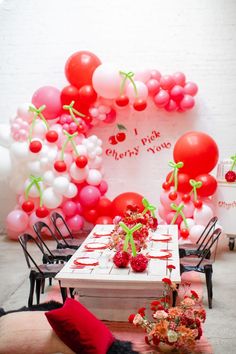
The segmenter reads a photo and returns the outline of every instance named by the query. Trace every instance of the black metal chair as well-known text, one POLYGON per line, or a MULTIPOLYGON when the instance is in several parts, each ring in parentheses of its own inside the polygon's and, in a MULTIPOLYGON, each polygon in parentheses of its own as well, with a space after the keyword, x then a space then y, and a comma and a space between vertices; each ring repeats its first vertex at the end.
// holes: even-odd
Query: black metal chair
MULTIPOLYGON (((47 260, 47 255, 45 254, 41 245, 34 237, 30 235, 25 233, 18 237, 19 242, 22 247, 24 253, 28 268, 30 269, 29 280, 30 278, 30 290, 28 300, 28 307, 32 306, 33 302, 35 283, 36 285, 36 300, 38 305, 40 302, 40 293, 41 288, 44 283, 46 278, 55 278, 56 274, 61 270, 64 264, 55 264, 51 263, 49 258, 47 264, 38 264, 35 260, 32 255, 29 251, 27 245, 30 241, 34 243, 45 258, 47 260)), ((66 296, 66 289, 61 287, 61 291, 62 299, 64 300, 66 296)))
MULTIPOLYGON (((181 258, 191 256, 197 256, 202 254, 202 250, 206 249, 207 247, 210 243, 212 234, 215 228, 215 226, 218 220, 216 216, 211 218, 203 231, 196 242, 196 244, 190 243, 192 244, 185 244, 179 248, 179 257, 181 258)), ((208 255, 209 259, 211 254, 209 251, 208 255)))
POLYGON ((212 308, 213 289, 212 280, 213 267, 212 266, 215 260, 215 254, 213 258, 213 247, 216 253, 217 243, 222 231, 219 227, 211 234, 210 242, 205 248, 201 250, 201 254, 198 255, 195 259, 187 257, 181 260, 180 265, 180 274, 185 272, 194 271, 206 274, 205 275, 207 289, 208 299, 208 304, 209 308, 212 308), (209 260, 209 253, 211 253, 211 257, 209 260))
POLYGON ((78 249, 84 240, 88 235, 89 232, 85 231, 80 231, 79 234, 80 238, 78 239, 74 237, 65 220, 59 213, 55 212, 53 212, 51 216, 51 219, 57 234, 59 235, 62 240, 63 238, 64 243, 64 247, 66 247, 74 249, 78 249), (59 221, 64 225, 68 233, 68 237, 64 237, 61 232, 58 223, 60 222, 59 221))
POLYGON ((69 260, 74 253, 76 251, 69 248, 63 248, 60 246, 60 242, 56 237, 50 227, 45 223, 41 221, 39 221, 33 225, 34 230, 43 248, 45 253, 46 253, 46 258, 44 255, 43 258, 43 263, 47 263, 48 260, 53 263, 57 263, 61 261, 65 262, 69 260), (43 231, 45 228, 50 235, 52 239, 56 241, 57 247, 56 249, 49 249, 48 245, 46 243, 43 239, 43 231))

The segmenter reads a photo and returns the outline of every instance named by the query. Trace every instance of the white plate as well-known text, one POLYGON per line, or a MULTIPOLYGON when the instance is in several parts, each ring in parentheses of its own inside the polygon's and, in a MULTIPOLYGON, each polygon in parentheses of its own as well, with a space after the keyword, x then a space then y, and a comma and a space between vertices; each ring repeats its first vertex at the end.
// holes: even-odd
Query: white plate
POLYGON ((107 244, 99 242, 93 242, 86 244, 84 247, 89 250, 99 250, 107 248, 108 246, 107 244))
POLYGON ((98 260, 95 258, 83 257, 79 257, 75 259, 74 262, 75 265, 90 266, 95 266, 99 264, 98 260))
POLYGON ((110 236, 111 234, 111 232, 102 231, 98 231, 93 233, 94 237, 95 237, 110 236))
POLYGON ((152 258, 165 259, 169 258, 173 255, 168 251, 154 250, 152 251, 150 251, 147 255, 148 258, 152 258))
POLYGON ((154 234, 153 236, 152 234, 151 240, 154 241, 159 241, 164 242, 171 241, 172 239, 171 235, 165 234, 154 234))

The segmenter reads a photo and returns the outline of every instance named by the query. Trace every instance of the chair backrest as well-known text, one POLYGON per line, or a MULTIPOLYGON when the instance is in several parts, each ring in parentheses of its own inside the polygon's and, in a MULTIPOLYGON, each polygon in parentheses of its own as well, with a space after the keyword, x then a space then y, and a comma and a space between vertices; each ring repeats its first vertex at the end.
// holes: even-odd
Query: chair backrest
POLYGON ((37 246, 43 255, 45 255, 41 245, 32 235, 25 233, 19 236, 18 237, 19 242, 22 247, 27 264, 28 268, 32 268, 32 264, 31 266, 32 263, 34 267, 37 268, 38 271, 43 274, 39 266, 30 253, 27 246, 27 243, 30 241, 34 242, 37 246))
MULTIPOLYGON (((208 241, 208 242, 205 246, 201 251, 200 259, 197 265, 198 268, 204 260, 207 260, 207 258, 210 253, 211 253, 212 256, 212 252, 213 248, 217 249, 216 248, 218 242, 219 236, 220 236, 222 232, 221 228, 216 228, 218 229, 215 229, 208 241)), ((210 263, 211 261, 208 258, 208 260, 210 263)))
POLYGON ((54 211, 51 215, 51 219, 56 231, 59 235, 64 241, 67 245, 66 239, 62 234, 58 226, 58 221, 62 222, 66 229, 68 233, 69 237, 73 239, 74 238, 64 218, 59 213, 55 212, 54 211))
MULTIPOLYGON (((41 221, 37 221, 33 226, 34 230, 38 237, 41 242, 43 239, 43 233, 42 231, 43 229, 47 231, 52 238, 56 241, 57 245, 60 245, 60 241, 55 234, 47 224, 41 221)), ((45 243, 44 244, 44 245, 48 252, 49 250, 45 243)))
POLYGON ((215 216, 211 218, 203 231, 199 237, 196 243, 197 245, 198 243, 198 249, 196 250, 200 250, 204 248, 204 247, 208 242, 211 238, 212 233, 214 230, 216 223, 218 220, 219 219, 215 216))

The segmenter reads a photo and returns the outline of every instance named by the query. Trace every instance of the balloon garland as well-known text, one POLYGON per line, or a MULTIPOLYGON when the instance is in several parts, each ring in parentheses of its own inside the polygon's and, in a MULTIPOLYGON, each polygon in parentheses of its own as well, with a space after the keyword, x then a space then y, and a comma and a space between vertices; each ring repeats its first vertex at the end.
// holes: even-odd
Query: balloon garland
MULTIPOLYGON (((112 202, 105 195, 109 186, 103 178, 102 167, 102 141, 95 135, 87 136, 88 131, 100 122, 110 124, 115 122, 117 113, 125 106, 140 112, 144 111, 152 100, 158 109, 163 109, 169 112, 183 112, 193 108, 195 103, 194 97, 199 89, 195 83, 186 81, 185 75, 180 72, 169 75, 162 75, 156 70, 145 70, 141 72, 127 72, 111 64, 103 64, 96 55, 88 51, 79 51, 69 57, 65 66, 65 75, 69 84, 61 90, 51 86, 43 86, 36 90, 30 103, 22 104, 17 110, 16 117, 10 122, 10 134, 0 151, 5 154, 5 143, 11 152, 4 160, 4 164, 0 168, 0 176, 8 175, 10 179, 10 184, 17 195, 17 204, 14 210, 9 213, 6 220, 8 234, 10 238, 15 239, 20 232, 32 232, 32 225, 40 219, 50 225, 50 214, 56 210, 63 215, 72 231, 77 231, 82 228, 85 220, 92 223, 101 222, 111 222, 113 216, 124 213, 128 204, 140 205, 143 197, 137 193, 129 192, 119 196, 112 202)), ((176 168, 171 178, 167 180, 167 185, 174 182, 173 197, 181 185, 181 179, 176 168)), ((209 165, 198 178, 203 182, 207 178, 209 184, 213 185, 212 181, 206 175, 214 162, 209 165)), ((184 163, 183 174, 187 173, 188 155, 181 159, 174 159, 184 163)), ((153 212, 155 208, 147 202, 145 208, 153 212)), ((126 138, 123 131, 117 138, 120 142, 126 138)), ((181 147, 176 147, 174 155, 178 156, 181 147)))

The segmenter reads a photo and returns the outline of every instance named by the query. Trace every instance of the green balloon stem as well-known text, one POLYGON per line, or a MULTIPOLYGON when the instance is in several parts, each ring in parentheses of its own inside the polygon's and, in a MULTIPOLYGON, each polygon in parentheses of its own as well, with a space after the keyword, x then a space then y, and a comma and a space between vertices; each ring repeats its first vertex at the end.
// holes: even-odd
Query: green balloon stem
POLYGON ((87 116, 78 111, 74 108, 73 107, 75 103, 75 101, 71 101, 70 105, 63 105, 63 109, 66 110, 68 110, 70 114, 72 119, 78 127, 80 124, 77 119, 75 115, 75 114, 80 117, 83 118, 87 116))
POLYGON ((32 122, 30 127, 29 136, 29 142, 31 142, 32 138, 33 132, 37 118, 40 118, 43 122, 48 130, 49 130, 49 126, 45 118, 42 113, 42 112, 46 107, 46 105, 42 105, 42 106, 38 108, 39 109, 32 107, 34 106, 29 106, 29 111, 34 113, 34 118, 33 116, 32 122))
POLYGON ((43 180, 42 179, 41 177, 36 177, 32 175, 30 176, 31 182, 27 188, 26 187, 25 194, 26 200, 28 200, 29 193, 33 185, 34 187, 34 184, 37 189, 39 193, 40 203, 40 208, 43 204, 43 201, 41 188, 40 187, 39 182, 43 180))
POLYGON ((232 156, 231 158, 233 161, 231 166, 230 171, 233 171, 235 167, 236 163, 236 155, 232 156))
POLYGON ((121 227, 126 233, 126 235, 123 247, 123 251, 127 252, 129 243, 131 244, 132 255, 135 256, 137 255, 135 243, 133 237, 133 233, 138 230, 138 229, 142 227, 142 224, 140 223, 137 224, 130 229, 129 229, 125 223, 121 222, 119 224, 121 227))
POLYGON ((65 150, 69 142, 70 142, 73 149, 76 155, 78 156, 78 152, 74 141, 73 139, 79 134, 77 132, 73 134, 69 134, 67 131, 63 130, 64 135, 68 137, 67 138, 63 144, 61 152, 61 160, 64 161, 64 158, 65 150))
POLYGON ((122 82, 121 85, 120 90, 120 94, 123 94, 125 86, 125 85, 127 78, 131 83, 133 87, 136 99, 138 96, 138 94, 137 87, 133 79, 134 74, 133 72, 129 72, 127 73, 123 71, 118 72, 124 77, 122 82))

